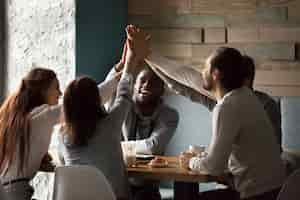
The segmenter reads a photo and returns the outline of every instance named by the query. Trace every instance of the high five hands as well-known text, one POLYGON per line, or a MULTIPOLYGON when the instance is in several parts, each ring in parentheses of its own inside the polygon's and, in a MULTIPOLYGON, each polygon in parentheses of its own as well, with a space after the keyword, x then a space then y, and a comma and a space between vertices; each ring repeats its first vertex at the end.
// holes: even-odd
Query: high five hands
POLYGON ((145 59, 150 53, 150 35, 133 25, 129 25, 126 27, 127 39, 126 44, 127 46, 126 59, 133 59, 138 62, 139 62, 145 59))
POLYGON ((120 77, 126 62, 130 64, 131 65, 138 65, 143 62, 146 57, 151 53, 150 48, 150 35, 133 25, 129 25, 126 27, 126 31, 127 37, 126 42, 124 43, 122 55, 121 60, 114 66, 115 70, 117 73, 115 77, 117 79, 121 78, 120 77))

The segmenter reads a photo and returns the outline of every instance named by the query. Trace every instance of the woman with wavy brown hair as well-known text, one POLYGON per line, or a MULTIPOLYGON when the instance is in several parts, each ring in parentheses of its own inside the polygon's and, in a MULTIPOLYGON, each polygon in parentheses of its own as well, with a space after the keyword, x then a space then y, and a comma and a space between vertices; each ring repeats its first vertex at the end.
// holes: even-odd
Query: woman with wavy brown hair
POLYGON ((58 80, 54 71, 42 68, 35 68, 28 73, 22 80, 20 85, 17 91, 7 98, 0 108, 0 178, 5 190, 11 199, 30 199, 33 193, 32 188, 28 185, 29 180, 33 178, 40 166, 42 159, 47 153, 53 127, 58 121, 60 113, 60 106, 57 106, 59 97, 61 94, 58 80))

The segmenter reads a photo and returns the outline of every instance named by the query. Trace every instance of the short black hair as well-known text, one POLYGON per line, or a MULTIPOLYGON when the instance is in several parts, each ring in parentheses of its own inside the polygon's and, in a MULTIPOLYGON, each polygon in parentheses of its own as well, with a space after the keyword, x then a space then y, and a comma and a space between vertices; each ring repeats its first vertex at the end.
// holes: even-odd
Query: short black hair
POLYGON ((230 91, 234 89, 236 89, 242 86, 243 84, 244 78, 243 74, 244 74, 242 67, 243 67, 243 57, 239 51, 237 49, 228 47, 220 47, 215 50, 215 51, 210 58, 210 60, 211 70, 215 69, 219 70, 221 74, 220 81, 225 90, 230 91))
POLYGON ((250 80, 251 84, 252 87, 254 81, 255 75, 255 67, 254 60, 250 57, 248 55, 244 55, 243 57, 244 67, 243 65, 244 73, 244 79, 246 79, 250 80))

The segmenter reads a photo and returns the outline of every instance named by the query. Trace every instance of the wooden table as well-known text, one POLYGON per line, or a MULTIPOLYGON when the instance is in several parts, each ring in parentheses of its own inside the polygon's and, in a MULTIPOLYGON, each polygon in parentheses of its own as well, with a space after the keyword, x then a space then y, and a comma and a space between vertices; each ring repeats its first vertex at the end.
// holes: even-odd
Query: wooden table
POLYGON ((180 169, 178 157, 158 156, 168 161, 168 166, 163 168, 154 168, 147 165, 147 162, 138 160, 136 166, 127 168, 128 173, 129 177, 137 178, 138 179, 159 180, 159 181, 163 180, 174 181, 174 199, 176 200, 191 199, 195 199, 199 192, 199 188, 198 183, 202 183, 213 182, 220 180, 218 177, 210 176, 197 173, 181 168, 180 169))

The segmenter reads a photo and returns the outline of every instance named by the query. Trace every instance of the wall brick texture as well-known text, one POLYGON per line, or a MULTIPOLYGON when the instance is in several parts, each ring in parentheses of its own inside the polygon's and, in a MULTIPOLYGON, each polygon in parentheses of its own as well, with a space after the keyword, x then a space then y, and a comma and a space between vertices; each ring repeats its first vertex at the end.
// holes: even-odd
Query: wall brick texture
POLYGON ((216 0, 195 0, 169 1, 165 0, 157 1, 148 1, 128 0, 129 4, 129 22, 145 28, 154 36, 152 41, 155 50, 168 57, 192 65, 200 70, 206 57, 216 48, 220 46, 228 46, 238 48, 243 53, 247 54, 255 59, 257 70, 264 70, 258 75, 255 83, 256 87, 266 91, 276 96, 300 96, 300 80, 294 76, 300 72, 299 48, 300 40, 300 1, 296 0, 261 0, 257 1, 241 0, 230 0, 226 1, 216 0), (267 82, 263 81, 264 77, 273 77, 283 77, 279 79, 275 78, 271 79, 267 82))

